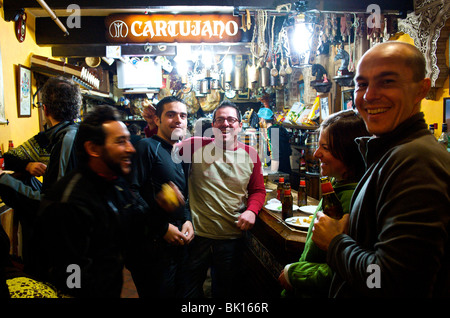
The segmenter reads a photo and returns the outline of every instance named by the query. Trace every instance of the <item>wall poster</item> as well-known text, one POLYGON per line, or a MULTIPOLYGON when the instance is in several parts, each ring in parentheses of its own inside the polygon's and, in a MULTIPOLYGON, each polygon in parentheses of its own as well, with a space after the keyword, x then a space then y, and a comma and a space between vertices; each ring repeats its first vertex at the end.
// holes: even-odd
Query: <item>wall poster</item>
POLYGON ((23 65, 19 65, 18 88, 17 86, 18 94, 18 117, 31 117, 31 101, 32 97, 31 90, 31 70, 23 65))

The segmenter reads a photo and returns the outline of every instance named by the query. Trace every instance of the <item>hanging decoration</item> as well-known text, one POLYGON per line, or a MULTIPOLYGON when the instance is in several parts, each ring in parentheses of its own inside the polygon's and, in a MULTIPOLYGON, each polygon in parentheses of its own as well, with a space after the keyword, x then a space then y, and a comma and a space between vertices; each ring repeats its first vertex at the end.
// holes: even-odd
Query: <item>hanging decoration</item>
POLYGON ((15 33, 17 40, 21 43, 25 40, 26 34, 26 25, 27 15, 23 9, 15 16, 15 33))

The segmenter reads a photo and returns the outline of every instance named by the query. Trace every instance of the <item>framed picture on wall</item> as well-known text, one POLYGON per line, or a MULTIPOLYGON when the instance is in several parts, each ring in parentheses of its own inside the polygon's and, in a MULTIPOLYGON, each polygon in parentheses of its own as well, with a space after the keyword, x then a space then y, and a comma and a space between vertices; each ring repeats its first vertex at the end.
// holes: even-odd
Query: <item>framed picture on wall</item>
POLYGON ((342 104, 342 110, 353 109, 354 107, 354 97, 353 92, 354 94, 354 89, 350 89, 348 90, 343 90, 342 93, 342 100, 341 98, 342 104))
POLYGON ((444 104, 443 107, 444 107, 443 112, 443 122, 446 123, 447 123, 447 127, 450 127, 450 98, 444 98, 443 103, 444 104))
POLYGON ((18 84, 17 88, 18 92, 18 117, 31 117, 31 104, 32 100, 31 87, 31 70, 24 66, 19 64, 18 69, 18 84))

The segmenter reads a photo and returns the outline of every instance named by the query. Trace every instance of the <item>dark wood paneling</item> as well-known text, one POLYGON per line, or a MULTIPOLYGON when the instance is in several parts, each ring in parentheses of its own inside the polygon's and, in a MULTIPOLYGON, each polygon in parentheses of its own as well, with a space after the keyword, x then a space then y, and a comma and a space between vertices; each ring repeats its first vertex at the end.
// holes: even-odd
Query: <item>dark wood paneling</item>
MULTIPOLYGON (((106 31, 104 21, 104 17, 81 17, 81 28, 76 28, 68 29, 69 35, 65 36, 59 27, 54 22, 51 18, 36 18, 36 43, 41 46, 52 45, 68 45, 72 44, 85 45, 98 45, 102 44, 104 45, 108 44, 105 34, 106 31)), ((65 26, 67 18, 60 18, 61 21, 65 26)))

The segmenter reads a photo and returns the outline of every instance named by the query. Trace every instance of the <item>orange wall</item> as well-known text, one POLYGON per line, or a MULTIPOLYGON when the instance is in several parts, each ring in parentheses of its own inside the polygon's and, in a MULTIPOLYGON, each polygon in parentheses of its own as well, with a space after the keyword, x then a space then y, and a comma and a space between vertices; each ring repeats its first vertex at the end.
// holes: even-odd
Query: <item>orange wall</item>
MULTIPOLYGON (((443 87, 437 90, 436 99, 438 100, 430 100, 426 99, 422 101, 422 110, 425 115, 425 119, 428 125, 431 124, 438 123, 438 128, 435 132, 435 136, 438 138, 442 131, 443 115, 444 110, 443 103, 443 97, 449 97, 449 77, 447 77, 443 87)), ((396 40, 409 43, 414 44, 413 40, 409 35, 405 34, 401 36, 396 40)), ((449 64, 449 53, 448 48, 449 44, 447 39, 445 55, 447 67, 449 64)))
MULTIPOLYGON (((31 117, 18 117, 17 104, 17 94, 16 89, 17 85, 16 72, 16 68, 19 63, 30 68, 30 58, 32 54, 36 54, 44 56, 51 57, 51 47, 39 47, 35 41, 35 22, 33 17, 28 13, 26 36, 25 41, 21 43, 16 39, 15 32, 15 23, 4 21, 3 10, 1 10, 0 27, 0 49, 2 61, 2 76, 4 91, 5 116, 9 123, 8 125, 0 124, 0 148, 2 144, 5 152, 8 146, 8 140, 13 140, 15 146, 19 145, 34 135, 39 132, 39 122, 38 111, 36 108, 32 109, 31 117)), ((33 79, 32 93, 34 94, 36 90, 35 84, 33 79)))

